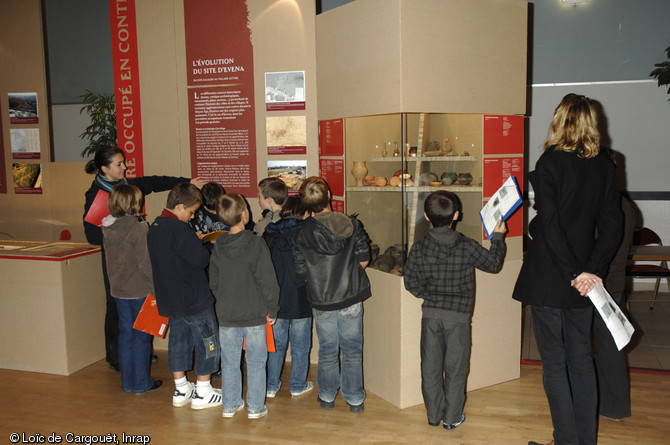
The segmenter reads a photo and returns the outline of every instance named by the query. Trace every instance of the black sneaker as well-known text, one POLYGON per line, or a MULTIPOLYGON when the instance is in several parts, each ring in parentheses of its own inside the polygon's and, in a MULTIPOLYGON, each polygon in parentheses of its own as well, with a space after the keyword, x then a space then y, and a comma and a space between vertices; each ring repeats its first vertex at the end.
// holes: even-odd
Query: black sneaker
POLYGON ((449 430, 454 429, 460 425, 465 421, 466 417, 464 413, 462 413, 459 421, 453 424, 450 424, 444 423, 442 427, 449 430))
POLYGON ((355 413, 360 413, 364 411, 364 404, 362 403, 358 405, 352 405, 348 403, 346 404, 349 406, 350 412, 355 413))
POLYGON ((121 374, 121 371, 119 366, 118 365, 110 364, 109 367, 112 371, 118 374, 121 374))
POLYGON ((317 399, 322 409, 333 409, 335 405, 334 401, 327 402, 321 399, 319 395, 317 398, 317 399))
POLYGON ((151 362, 152 364, 157 362, 159 361, 159 357, 155 354, 151 354, 151 362))
POLYGON ((153 386, 148 389, 147 390, 142 392, 134 393, 135 395, 139 395, 154 391, 158 389, 162 386, 163 382, 160 380, 155 380, 153 386))

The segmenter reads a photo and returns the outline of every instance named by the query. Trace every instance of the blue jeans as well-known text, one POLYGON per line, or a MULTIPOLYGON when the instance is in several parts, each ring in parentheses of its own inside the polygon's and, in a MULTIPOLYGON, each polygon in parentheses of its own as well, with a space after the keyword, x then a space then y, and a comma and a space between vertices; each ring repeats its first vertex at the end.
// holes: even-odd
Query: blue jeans
POLYGON ((288 341, 290 338, 291 350, 291 370, 289 382, 291 392, 299 392, 305 389, 306 381, 309 365, 309 352, 311 345, 311 317, 298 319, 282 319, 278 318, 273 326, 276 352, 268 353, 268 376, 267 391, 279 391, 281 384, 281 375, 288 341))
POLYGON ((119 364, 121 372, 122 388, 124 392, 132 391, 137 394, 145 392, 154 385, 154 381, 150 375, 151 347, 152 335, 143 332, 133 328, 134 322, 146 298, 132 299, 116 298, 116 305, 119 318, 118 329, 119 327, 118 344, 119 364))
POLYGON ((321 400, 328 402, 334 401, 338 390, 341 389, 343 398, 350 405, 359 405, 363 403, 366 395, 363 384, 363 368, 362 363, 363 341, 363 303, 357 303, 344 309, 335 311, 321 311, 313 310, 316 330, 319 341, 317 383, 319 387, 319 396, 321 400), (342 362, 340 371, 339 354, 341 348, 342 362))
POLYGON ((234 409, 240 405, 242 394, 241 357, 243 342, 246 350, 247 388, 246 398, 248 410, 261 410, 265 404, 266 386, 266 370, 267 354, 266 331, 265 325, 248 327, 219 327, 222 362, 222 392, 224 409, 234 409))
POLYGON ((193 351, 195 350, 195 371, 197 375, 205 376, 217 372, 220 360, 220 351, 218 333, 218 324, 213 305, 198 314, 182 317, 170 317, 169 322, 170 332, 168 348, 168 370, 173 373, 191 370, 192 366, 193 351))
POLYGON ((565 309, 531 306, 534 331, 543 367, 543 382, 550 409, 554 430, 553 437, 556 444, 565 445, 595 445, 597 437, 597 392, 595 372, 591 352, 591 330, 593 315, 593 307, 565 309))

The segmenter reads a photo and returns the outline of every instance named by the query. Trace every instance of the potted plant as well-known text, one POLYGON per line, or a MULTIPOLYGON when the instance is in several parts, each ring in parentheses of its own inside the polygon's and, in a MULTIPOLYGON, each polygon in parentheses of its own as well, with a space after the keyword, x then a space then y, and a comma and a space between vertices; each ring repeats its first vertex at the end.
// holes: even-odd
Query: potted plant
POLYGON ((80 156, 84 157, 94 155, 99 148, 117 145, 116 117, 115 110, 115 102, 113 94, 96 93, 87 90, 80 97, 85 105, 81 108, 80 113, 86 112, 90 118, 90 123, 79 137, 88 141, 80 156))
MULTIPOLYGON (((658 86, 666 86, 670 85, 670 60, 664 61, 653 65, 658 68, 653 70, 649 75, 654 78, 658 80, 658 86)), ((670 47, 665 49, 668 59, 670 59, 670 52, 670 47)), ((667 92, 667 94, 670 94, 670 86, 667 92)), ((670 101, 670 98, 667 100, 670 101)))

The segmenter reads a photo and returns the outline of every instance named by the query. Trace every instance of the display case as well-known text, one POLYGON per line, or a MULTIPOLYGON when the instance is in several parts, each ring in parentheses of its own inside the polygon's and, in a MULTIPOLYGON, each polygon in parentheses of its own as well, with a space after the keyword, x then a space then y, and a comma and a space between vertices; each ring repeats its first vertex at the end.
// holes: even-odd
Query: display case
POLYGON ((409 246, 424 237, 430 227, 423 214, 423 204, 427 195, 436 190, 446 190, 456 193, 462 205, 462 218, 457 225, 460 232, 478 241, 482 240, 481 223, 478 212, 482 205, 483 177, 482 166, 483 116, 473 114, 400 113, 394 114, 348 118, 344 119, 346 155, 346 213, 359 215, 373 243, 373 261, 369 267, 400 276, 409 246), (356 179, 355 174, 363 176, 363 180, 356 179))
MULTIPOLYGON (((405 290, 402 275, 403 259, 414 242, 427 234, 430 225, 423 218, 423 201, 430 192, 442 188, 455 192, 461 201, 464 216, 455 229, 489 247, 477 213, 508 176, 514 175, 522 185, 524 143, 523 118, 526 102, 526 56, 527 2, 520 0, 423 0, 419 9, 415 0, 369 0, 352 2, 317 16, 316 33, 318 114, 320 133, 320 175, 331 185, 333 210, 357 215, 382 256, 390 246, 395 260, 392 267, 377 260, 367 271, 373 294, 364 304, 364 372, 366 389, 401 408, 421 403, 420 353, 421 301, 405 290), (472 179, 468 185, 438 184, 431 172, 441 179, 443 174, 469 173, 472 179), (405 173, 412 177, 393 179, 396 173, 405 173)), ((510 297, 521 265, 522 217, 520 213, 508 222, 507 251, 504 266, 498 274, 476 273, 476 292, 471 334, 472 346, 467 387, 468 391, 519 377, 522 307, 510 297)))

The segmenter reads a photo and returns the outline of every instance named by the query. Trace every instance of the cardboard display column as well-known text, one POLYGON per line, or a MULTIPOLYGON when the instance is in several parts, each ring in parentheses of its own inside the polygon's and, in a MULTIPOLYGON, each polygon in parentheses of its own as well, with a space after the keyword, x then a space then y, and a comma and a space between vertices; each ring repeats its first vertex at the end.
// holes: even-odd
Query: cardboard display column
MULTIPOLYGON (((431 120, 433 140, 448 134, 451 123, 467 134, 477 153, 474 159, 464 156, 459 165, 481 177, 486 175, 482 164, 490 155, 482 149, 484 115, 524 115, 525 109, 527 2, 520 0, 424 0, 419 9, 413 1, 368 0, 349 3, 317 16, 317 49, 320 122, 344 118, 345 136, 344 175, 349 186, 353 160, 369 160, 369 174, 382 176, 401 167, 373 152, 375 145, 385 141, 370 135, 385 134, 393 141, 414 145, 418 139, 412 114, 426 113, 431 120), (402 113, 409 123, 400 124, 399 117, 402 113), (496 50, 491 53, 491 42, 496 42, 496 50)), ((421 302, 405 290, 401 277, 369 269, 373 295, 365 304, 365 389, 402 408, 421 403, 419 342, 420 336, 421 302)), ((520 370, 521 306, 510 297, 521 263, 521 236, 509 236, 507 240, 507 255, 502 271, 497 274, 476 273, 476 300, 472 323, 472 348, 467 388, 471 390, 517 378, 520 370)), ((400 199, 401 192, 347 186, 346 212, 358 212, 369 232, 386 244, 401 242, 402 222, 419 205, 416 201, 400 199), (376 213, 370 211, 378 202, 385 202, 376 213)), ((489 247, 476 216, 485 201, 486 180, 459 193, 466 214, 473 216, 463 227, 467 235, 489 247)), ((522 145, 513 155, 523 159, 522 145)), ((435 159, 427 163, 447 163, 449 159, 435 159)))

